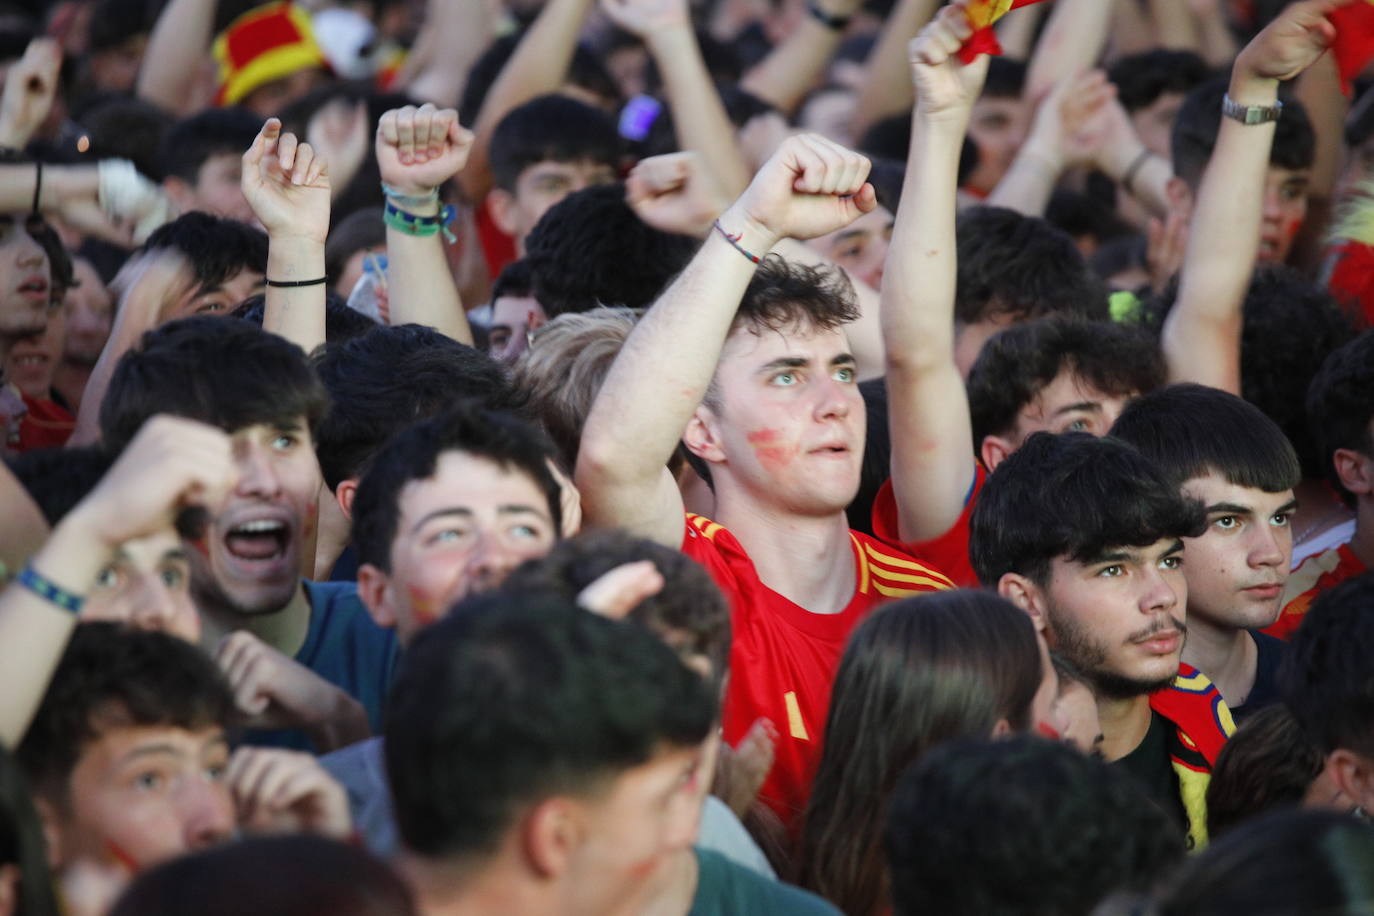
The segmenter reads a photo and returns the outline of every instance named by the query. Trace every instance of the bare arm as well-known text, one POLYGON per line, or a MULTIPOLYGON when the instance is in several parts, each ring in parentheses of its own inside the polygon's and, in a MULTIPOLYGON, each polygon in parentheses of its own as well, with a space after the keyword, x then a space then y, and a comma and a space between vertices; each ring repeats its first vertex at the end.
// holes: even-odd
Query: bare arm
POLYGON ((970 113, 988 69, 985 56, 964 67, 952 53, 972 32, 962 1, 945 8, 911 45, 911 70, 918 89, 907 170, 881 293, 881 321, 886 359, 892 478, 903 541, 922 541, 942 535, 958 520, 975 473, 974 448, 966 391, 954 359, 954 313, 956 266, 955 220, 958 160, 970 113))
POLYGON ((939 6, 939 0, 899 0, 880 34, 878 42, 869 56, 851 127, 851 136, 858 138, 872 125, 884 119, 910 110, 914 100, 907 54, 909 43, 930 20, 939 6))
MULTIPOLYGON (((740 86, 790 116, 810 89, 815 86, 818 78, 844 37, 844 30, 830 27, 808 12, 789 36, 744 76, 740 86)), ((824 11, 831 16, 845 18, 853 14, 859 4, 851 0, 819 0, 824 11)))
MULTIPOLYGON (((456 111, 427 104, 417 109, 412 106, 386 112, 379 121, 376 138, 376 152, 384 183, 404 197, 388 196, 389 205, 420 217, 434 217, 440 213, 438 188, 463 169, 472 146, 473 135, 459 125, 456 111)), ((388 224, 386 232, 391 323, 396 324, 415 323, 429 326, 470 347, 475 341, 443 247, 443 234, 416 235, 388 224)))
POLYGON ((192 98, 188 88, 198 84, 198 73, 204 65, 212 43, 216 0, 170 0, 159 16, 147 44, 136 86, 136 96, 183 117, 199 108, 200 100, 192 98))
POLYGON ((49 535, 49 527, 43 515, 23 486, 0 461, 0 512, 7 521, 0 529, 0 564, 4 569, 4 575, 0 577, 0 581, 11 577, 35 551, 39 549, 49 535))
MULTIPOLYGON (((665 465, 706 393, 740 300, 754 272, 755 265, 718 232, 711 233, 692 261, 635 327, 608 374, 586 421, 575 477, 588 523, 620 526, 664 544, 679 546, 682 535, 682 501, 665 465)), ((720 220, 748 252, 768 251, 783 236, 810 238, 835 230, 877 205, 871 186, 866 184, 868 161, 820 137, 805 136, 788 139, 720 220)))
POLYGON ((1198 24, 1186 0, 1149 0, 1149 10, 1155 26, 1157 44, 1162 48, 1199 51, 1201 46, 1198 24))
MULTIPOLYGON (((1267 167, 1275 129, 1274 124, 1247 125, 1222 117, 1217 142, 1197 194, 1182 273, 1178 300, 1165 323, 1161 340, 1172 380, 1197 382, 1240 394, 1240 341, 1243 301, 1257 255, 1267 167)), ((1297 76, 1322 54, 1334 38, 1334 28, 1324 16, 1342 0, 1305 0, 1290 6, 1240 53, 1233 68, 1229 93, 1241 105, 1272 106, 1277 99, 1279 81, 1297 76)))
POLYGON ((576 48, 577 35, 594 0, 548 0, 535 22, 531 25, 488 93, 473 129, 475 136, 468 164, 459 179, 468 200, 479 203, 493 184, 488 154, 491 137, 500 121, 510 110, 539 95, 556 91, 566 75, 576 48))
POLYGON ((491 5, 483 0, 456 2, 449 0, 429 0, 420 39, 429 52, 423 66, 405 75, 403 83, 409 96, 417 100, 431 102, 441 107, 457 106, 468 72, 495 36, 495 19, 491 5))
POLYGON ((1049 12, 1049 19, 1031 60, 1023 97, 1037 102, 1065 77, 1091 69, 1101 57, 1111 23, 1115 0, 1056 0, 1049 12))

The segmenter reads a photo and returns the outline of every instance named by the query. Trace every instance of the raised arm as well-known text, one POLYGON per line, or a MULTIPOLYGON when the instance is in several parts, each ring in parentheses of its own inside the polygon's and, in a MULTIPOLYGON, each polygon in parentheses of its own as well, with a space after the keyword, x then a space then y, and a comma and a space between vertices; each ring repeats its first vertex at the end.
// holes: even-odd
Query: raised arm
POLYGON ((411 98, 445 107, 456 107, 468 72, 495 36, 495 17, 492 5, 484 0, 457 2, 450 0, 429 0, 423 26, 420 32, 417 66, 411 66, 408 60, 400 82, 411 98))
POLYGON ((290 340, 309 353, 325 342, 325 290, 324 248, 330 217, 331 194, 327 163, 306 143, 299 143, 293 133, 283 133, 279 119, 268 119, 242 160, 241 186, 248 203, 269 235, 265 300, 264 329, 290 340))
POLYGON ((1048 20, 1031 60, 1024 93, 1024 97, 1035 103, 1064 78, 1090 69, 1096 65, 1102 54, 1111 25, 1115 0, 1056 0, 1051 5, 1048 20))
POLYGON ((190 114, 199 108, 205 100, 196 98, 192 88, 200 85, 199 74, 204 66, 213 36, 217 0, 170 0, 159 15, 146 47, 136 85, 136 96, 179 116, 190 114))
POLYGON ((858 0, 811 0, 801 20, 789 35, 744 76, 740 86, 788 115, 792 114, 808 91, 815 86, 819 77, 843 39, 847 22, 860 6, 858 0))
POLYGON ((488 93, 473 128, 474 140, 469 162, 459 179, 468 200, 480 204, 493 182, 488 154, 490 141, 496 127, 505 115, 514 108, 540 95, 557 91, 566 75, 576 48, 578 34, 594 0, 548 0, 537 18, 525 33, 488 93))
MULTIPOLYGON (((637 324, 609 372, 585 424, 575 477, 588 523, 620 526, 669 546, 680 546, 683 532, 681 496, 665 466, 707 390, 742 295, 754 273, 755 263, 741 251, 766 252, 783 236, 806 239, 834 231, 877 206, 873 190, 867 183, 868 160, 823 138, 809 135, 789 138, 759 172, 741 197, 718 219, 722 230, 712 232, 691 262, 637 324)), ((631 175, 630 194, 639 193, 631 175)))
POLYGON ((852 138, 860 138, 869 127, 885 118, 909 111, 913 103, 913 94, 908 56, 908 44, 930 20, 940 5, 939 0, 898 0, 865 64, 865 71, 850 129, 852 138))
POLYGON ((731 198, 742 192, 752 177, 734 140, 734 130, 703 60, 692 25, 687 0, 602 0, 603 11, 621 28, 642 38, 657 65, 665 86, 679 143, 682 149, 698 152, 731 198))
MULTIPOLYGON (((1243 302, 1256 259, 1262 222, 1267 168, 1275 130, 1274 123, 1246 124, 1218 113, 1221 124, 1214 151, 1202 178, 1192 216, 1178 298, 1165 323, 1161 340, 1172 381, 1192 381, 1240 394, 1240 342, 1243 302)), ((1277 102, 1279 82, 1297 76, 1325 52, 1336 35, 1325 15, 1349 0, 1304 0, 1288 7, 1243 49, 1233 66, 1228 96, 1241 106, 1273 107, 1277 102)))
POLYGON ((14 582, 0 593, 0 741, 12 749, 20 741, 41 699, 79 616, 59 598, 42 596, 45 581, 78 601, 87 594, 123 542, 171 528, 178 513, 189 506, 215 506, 236 479, 229 437, 219 429, 181 418, 160 416, 149 419, 96 489, 63 518, 41 549, 33 556, 25 574, 31 585, 14 582))
POLYGON ((964 66, 953 53, 972 32, 963 0, 943 9, 911 44, 910 60, 916 98, 907 171, 881 291, 881 320, 885 350, 893 489, 898 508, 900 536, 904 541, 922 541, 941 536, 958 520, 975 474, 971 421, 964 385, 954 359, 954 310, 956 266, 955 218, 958 160, 970 113, 987 73, 986 56, 964 66))
POLYGON ((379 121, 376 138, 376 153, 387 196, 387 240, 390 317, 392 324, 414 323, 431 326, 463 344, 473 345, 473 335, 443 247, 444 240, 439 188, 465 167, 473 140, 472 134, 459 125, 456 111, 427 104, 418 108, 411 106, 386 112, 379 121), (407 217, 419 217, 418 223, 407 217))

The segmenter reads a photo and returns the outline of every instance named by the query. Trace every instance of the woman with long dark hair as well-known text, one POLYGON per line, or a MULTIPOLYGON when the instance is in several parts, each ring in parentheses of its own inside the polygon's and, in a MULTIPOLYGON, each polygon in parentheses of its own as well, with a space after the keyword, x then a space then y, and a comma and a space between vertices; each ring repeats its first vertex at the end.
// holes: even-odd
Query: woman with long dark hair
POLYGON ((1053 669, 1026 613, 989 591, 958 590, 928 594, 895 602, 878 610, 855 631, 838 668, 830 705, 824 749, 805 819, 799 863, 799 883, 834 902, 847 916, 876 916, 889 908, 889 882, 882 845, 883 820, 897 779, 910 764, 939 743, 955 738, 1027 731, 1039 717, 1033 711, 1039 693, 1051 707, 1055 693, 1053 669))

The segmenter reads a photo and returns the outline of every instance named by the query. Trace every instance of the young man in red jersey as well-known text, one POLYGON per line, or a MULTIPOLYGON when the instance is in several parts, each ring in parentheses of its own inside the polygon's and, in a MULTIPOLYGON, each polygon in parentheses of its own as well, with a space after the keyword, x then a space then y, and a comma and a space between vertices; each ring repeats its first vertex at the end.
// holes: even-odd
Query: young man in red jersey
MULTIPOLYGON (((950 586, 943 574, 848 528, 844 511, 858 487, 866 418, 844 324, 858 317, 851 291, 841 275, 764 257, 781 238, 808 239, 832 232, 877 206, 865 158, 814 135, 789 138, 723 216, 694 259, 639 322, 610 371, 586 422, 575 476, 587 518, 593 524, 614 525, 682 549, 705 566, 732 601, 734 641, 723 723, 726 741, 737 742, 760 716, 771 719, 781 734, 775 765, 761 791, 764 799, 788 824, 803 810, 819 752, 834 670, 850 630, 874 607, 891 597, 950 586), (665 466, 680 441, 708 466, 715 497, 714 521, 684 514, 682 496, 665 466)), ((676 189, 648 188, 631 175, 629 193, 651 198, 643 206, 680 206, 676 189)))

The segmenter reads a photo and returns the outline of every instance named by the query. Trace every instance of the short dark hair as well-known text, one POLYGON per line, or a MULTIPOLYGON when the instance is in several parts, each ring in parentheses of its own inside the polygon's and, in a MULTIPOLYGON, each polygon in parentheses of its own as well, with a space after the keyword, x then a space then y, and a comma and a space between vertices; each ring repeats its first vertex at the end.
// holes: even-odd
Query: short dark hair
MULTIPOLYGON (((492 303, 503 297, 525 297, 533 295, 533 273, 527 260, 522 258, 506 265, 494 281, 490 298, 492 303)), ((534 237, 533 232, 527 242, 534 237)))
POLYGON ((1109 69, 1108 78, 1117 88, 1117 98, 1129 114, 1148 107, 1166 93, 1186 94, 1207 80, 1214 73, 1202 57, 1193 51, 1157 48, 1119 58, 1109 69))
MULTIPOLYGON (((355 254, 366 249, 386 246, 386 230, 381 207, 364 207, 349 214, 338 222, 328 234, 325 249, 325 273, 331 285, 338 282, 349 259, 355 254)), ((344 291, 345 296, 352 291, 344 291)))
POLYGON ((59 662, 35 716, 16 752, 33 788, 58 804, 68 803, 68 781, 86 746, 109 728, 137 726, 165 726, 194 730, 227 725, 234 708, 233 697, 217 666, 202 649, 162 632, 138 630, 107 621, 78 624, 59 662))
POLYGON ((1348 449, 1374 456, 1374 443, 1371 439, 1370 424, 1374 417, 1374 329, 1365 332, 1328 355, 1307 390, 1306 407, 1310 438, 1321 457, 1325 476, 1352 508, 1356 501, 1354 494, 1345 488, 1335 470, 1332 454, 1339 449, 1348 449))
MULTIPOLYGON (((1174 174, 1196 192, 1215 145, 1220 125, 1222 99, 1228 87, 1228 77, 1220 77, 1202 84, 1189 93, 1176 118, 1171 139, 1171 149, 1174 174)), ((1282 115, 1278 121, 1269 160, 1271 166, 1293 170, 1312 168, 1315 157, 1316 139, 1315 132, 1305 108, 1297 98, 1287 96, 1283 101, 1282 115)))
POLYGON ((328 397, 298 346, 247 322, 208 316, 193 316, 168 323, 143 335, 138 346, 125 354, 118 363, 99 411, 103 445, 114 453, 121 452, 146 420, 157 413, 168 413, 205 422, 230 432, 255 424, 289 424, 304 418, 313 433, 324 413, 328 397))
POLYGON ((1294 488, 1303 477, 1297 456, 1282 430, 1256 406, 1226 391, 1196 384, 1177 384, 1143 395, 1127 405, 1110 432, 1114 436, 1134 445, 1179 485, 1190 479, 1215 473, 1237 486, 1276 493, 1294 488))
POLYGON ((399 522, 399 494, 408 483, 434 476, 439 459, 445 452, 456 451, 492 461, 503 468, 526 474, 546 496, 555 532, 561 528, 562 518, 559 485, 548 466, 555 453, 539 429, 507 413, 489 410, 477 403, 463 401, 440 413, 396 432, 374 456, 370 466, 363 475, 354 499, 352 537, 360 565, 366 563, 388 572, 391 568, 391 549, 399 522))
POLYGON ((434 416, 460 400, 473 399, 492 410, 509 409, 513 396, 501 367, 488 356, 429 327, 414 325, 376 326, 362 336, 325 347, 313 360, 314 368, 329 394, 331 407, 318 428, 316 450, 325 484, 334 491, 343 480, 363 475, 373 457, 392 435, 418 420, 434 416))
POLYGON ((164 177, 177 177, 193 185, 198 179, 200 169, 212 156, 233 154, 240 157, 252 145, 263 124, 262 119, 243 108, 228 107, 206 109, 176 122, 165 134, 159 147, 159 159, 164 177))
POLYGON ((663 232, 644 223, 625 200, 625 187, 620 182, 581 189, 568 195, 547 211, 526 238, 526 262, 531 270, 534 296, 550 319, 566 312, 584 312, 602 305, 640 308, 649 307, 668 282, 687 265, 701 243, 692 237, 663 232))
POLYGON ((1277 703, 1259 710, 1244 720, 1218 754, 1206 792, 1208 834, 1212 839, 1245 820, 1278 807, 1301 804, 1309 788, 1323 768, 1324 759, 1287 706, 1277 703))
POLYGON ((1016 572, 1044 585, 1048 580, 1051 562, 1058 557, 1086 563, 1113 547, 1148 546, 1162 539, 1198 536, 1206 525, 1202 505, 1182 495, 1176 485, 1133 445, 1111 437, 1097 438, 1085 433, 1052 434, 1041 432, 1032 435, 990 474, 974 508, 970 524, 970 559, 982 585, 993 587, 1005 573, 1016 572))
POLYGON ((397 873, 373 855, 356 846, 305 833, 272 836, 254 836, 175 858, 136 876, 111 909, 110 916, 234 916, 245 913, 270 913, 274 916, 313 916, 324 912, 336 916, 410 916, 416 912, 411 893, 397 873))
POLYGON ((1367 912, 1374 895, 1370 885, 1370 862, 1374 860, 1374 829, 1348 815, 1331 810, 1280 810, 1240 825, 1185 861, 1155 895, 1155 906, 1149 911, 1160 916, 1228 916, 1232 914, 1325 913, 1353 914, 1367 912))
POLYGON ((0 865, 16 865, 19 872, 18 887, 12 899, 13 912, 19 916, 58 916, 61 912, 55 894, 56 883, 50 873, 41 820, 34 803, 33 794, 15 758, 9 749, 0 744, 0 865))
POLYGON ((1021 98, 1029 71, 1028 63, 1020 60, 1003 56, 994 56, 990 61, 988 72, 982 92, 983 96, 993 98, 1021 98))
POLYGON ((1057 312, 1072 312, 1091 319, 1107 319, 1108 313, 1106 290, 1092 273, 1070 237, 1041 218, 1027 216, 1005 208, 982 206, 963 211, 957 223, 956 323, 968 325, 1006 314, 1022 320, 1057 312))
POLYGON ((101 93, 82 100, 73 111, 73 121, 80 125, 90 145, 87 154, 90 159, 123 158, 132 161, 139 172, 154 181, 160 181, 164 176, 163 167, 159 154, 163 138, 176 122, 176 118, 158 106, 144 100, 119 93, 101 93))
POLYGON ((1066 745, 1026 735, 1003 739, 961 739, 938 747, 915 764, 899 782, 888 819, 886 835, 896 916, 933 912, 987 916, 1009 914, 1085 916, 1107 896, 1122 890, 1143 890, 1183 856, 1183 845, 1166 814, 1124 772, 1066 745))
POLYGON ((1092 321, 1073 315, 1055 315, 1016 324, 989 338, 969 372, 967 388, 975 451, 987 436, 1006 434, 1016 426, 1018 414, 1063 372, 1070 371, 1086 385, 1103 394, 1116 397, 1128 397, 1156 389, 1165 382, 1165 366, 1157 340, 1137 328, 1108 321, 1092 321))
POLYGON ((731 642, 731 623, 727 601, 705 569, 680 551, 616 529, 589 530, 558 543, 545 557, 527 561, 511 573, 504 586, 509 591, 547 590, 574 602, 585 588, 613 569, 626 564, 649 559, 662 576, 665 584, 658 593, 642 600, 625 618, 639 623, 683 653, 704 656, 711 661, 713 683, 720 685, 728 668, 731 642))
POLYGON ((490 146, 490 158, 495 186, 513 193, 520 175, 529 167, 545 161, 568 162, 590 161, 615 167, 620 157, 620 139, 613 120, 601 110, 562 95, 551 94, 538 97, 512 110, 503 117, 494 130, 490 146))
POLYGON ((404 660, 387 708, 386 765, 400 833, 407 849, 428 857, 476 857, 493 852, 521 808, 555 794, 592 792, 606 777, 647 762, 663 744, 690 747, 705 740, 714 721, 716 702, 704 680, 684 666, 666 644, 641 626, 599 617, 554 594, 492 592, 472 596, 415 638, 404 660))
POLYGON ((1369 658, 1374 658, 1374 614, 1369 613, 1374 600, 1374 576, 1362 574, 1318 595, 1292 638, 1279 672, 1279 683, 1286 703, 1323 753, 1344 747, 1374 759, 1374 677, 1370 676, 1369 658))
POLYGON ((245 223, 199 211, 191 211, 160 227, 151 234, 143 247, 142 251, 173 250, 184 255, 192 267, 199 289, 209 289, 220 286, 245 270, 266 273, 268 241, 265 233, 245 223))
POLYGON ((113 464, 113 457, 100 446, 67 447, 50 448, 28 451, 8 460, 9 468, 39 508, 50 527, 54 526, 92 490, 113 464))
MULTIPOLYGON (((344 297, 329 289, 325 290, 325 339, 327 344, 339 343, 362 335, 379 325, 377 321, 348 306, 344 297)), ((265 293, 255 293, 244 300, 230 312, 230 316, 250 322, 263 328, 265 317, 265 293)))

